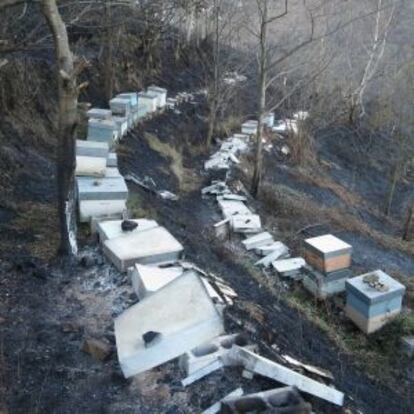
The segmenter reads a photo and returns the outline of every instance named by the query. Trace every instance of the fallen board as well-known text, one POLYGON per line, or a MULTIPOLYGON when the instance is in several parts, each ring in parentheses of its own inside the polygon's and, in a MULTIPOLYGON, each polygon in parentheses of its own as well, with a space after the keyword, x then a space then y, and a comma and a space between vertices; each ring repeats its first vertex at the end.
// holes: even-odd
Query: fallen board
POLYGON ((115 320, 115 334, 118 357, 124 377, 130 377, 167 362, 221 334, 224 329, 221 317, 211 300, 201 280, 191 272, 178 278, 154 294, 128 309, 115 320), (150 344, 146 344, 143 339, 143 335, 150 331, 160 334, 159 339, 150 344))
POLYGON ((128 267, 132 266, 136 263, 147 264, 157 264, 174 263, 179 259, 183 251, 183 247, 164 227, 157 227, 146 231, 115 238, 104 241, 103 250, 105 255, 117 268, 120 272, 125 272, 128 267))
POLYGON ((284 384, 297 387, 301 391, 305 392, 320 398, 337 405, 342 406, 344 401, 344 394, 337 390, 289 369, 275 362, 261 356, 241 347, 234 345, 228 355, 229 360, 227 365, 242 365, 245 369, 284 384))

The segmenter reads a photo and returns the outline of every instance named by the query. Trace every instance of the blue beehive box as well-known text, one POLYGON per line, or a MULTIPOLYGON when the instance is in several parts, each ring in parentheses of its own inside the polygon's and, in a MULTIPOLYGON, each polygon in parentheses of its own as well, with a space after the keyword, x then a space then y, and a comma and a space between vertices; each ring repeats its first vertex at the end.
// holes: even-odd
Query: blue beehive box
POLYGON ((87 140, 90 141, 105 142, 110 145, 117 136, 117 127, 115 123, 111 120, 93 119, 89 119, 88 124, 88 133, 87 140))
POLYGON ((352 278, 346 281, 346 293, 347 297, 346 308, 346 314, 361 330, 368 334, 378 330, 401 312, 402 300, 406 287, 382 271, 377 270, 366 274, 352 278))

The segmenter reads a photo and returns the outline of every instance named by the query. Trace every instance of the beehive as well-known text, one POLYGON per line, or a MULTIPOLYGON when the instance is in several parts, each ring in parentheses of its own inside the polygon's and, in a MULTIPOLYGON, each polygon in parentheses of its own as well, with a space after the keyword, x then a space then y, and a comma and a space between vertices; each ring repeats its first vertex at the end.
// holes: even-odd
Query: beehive
POLYGON ((307 263, 319 271, 326 273, 332 272, 348 268, 351 263, 352 246, 348 244, 336 237, 330 234, 322 236, 306 239, 304 243, 305 247, 305 252, 304 252, 307 263))
POLYGON ((158 98, 157 95, 150 93, 142 92, 138 94, 138 109, 140 113, 140 116, 144 116, 148 114, 156 111, 157 109, 158 98))
POLYGON ((105 142, 110 145, 113 141, 118 135, 118 129, 115 123, 111 120, 89 119, 88 124, 88 133, 87 140, 90 141, 105 142))
POLYGON ((382 271, 377 270, 366 274, 352 278, 346 281, 346 314, 361 330, 368 334, 377 330, 400 313, 402 304, 402 300, 406 287, 382 271))
POLYGON ((159 108, 163 108, 166 106, 167 94, 167 90, 163 88, 161 88, 153 85, 147 88, 147 90, 148 94, 149 93, 157 96, 157 107, 159 108))

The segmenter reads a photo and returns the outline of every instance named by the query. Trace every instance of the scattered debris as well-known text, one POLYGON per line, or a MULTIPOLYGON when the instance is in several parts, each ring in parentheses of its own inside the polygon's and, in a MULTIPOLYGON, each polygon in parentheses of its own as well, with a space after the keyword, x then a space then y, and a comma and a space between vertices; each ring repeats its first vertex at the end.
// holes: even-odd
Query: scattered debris
POLYGON ((159 192, 158 190, 158 194, 162 199, 166 200, 177 201, 179 200, 179 197, 175 194, 167 190, 160 190, 159 192))
POLYGON ((305 392, 320 398, 337 405, 342 406, 344 401, 344 394, 336 389, 316 381, 274 362, 246 349, 234 345, 229 353, 222 358, 225 365, 234 366, 240 365, 256 374, 273 379, 278 382, 284 384, 297 387, 301 391, 305 392))
POLYGON ((306 364, 303 363, 287 355, 282 355, 282 357, 285 361, 291 365, 302 368, 309 372, 328 379, 333 381, 334 377, 330 371, 321 369, 312 365, 306 364))
POLYGON ((277 260, 272 263, 273 268, 275 269, 278 274, 284 277, 290 277, 296 279, 300 278, 300 272, 303 266, 307 265, 303 258, 297 257, 298 258, 285 259, 281 260, 277 260))
POLYGON ((245 247, 248 250, 252 250, 261 246, 267 245, 273 242, 273 237, 270 233, 266 232, 262 232, 262 233, 252 236, 242 241, 242 243, 245 247))

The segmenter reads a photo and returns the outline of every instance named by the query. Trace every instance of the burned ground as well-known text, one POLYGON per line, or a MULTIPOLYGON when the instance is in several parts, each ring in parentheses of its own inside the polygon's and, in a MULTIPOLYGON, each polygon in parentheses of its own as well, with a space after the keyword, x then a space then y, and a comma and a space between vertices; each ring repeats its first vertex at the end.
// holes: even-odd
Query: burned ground
MULTIPOLYGON (((97 362, 80 350, 85 337, 104 338, 114 346, 112 318, 137 301, 127 278, 108 265, 85 228, 80 228, 82 237, 81 255, 89 258, 81 263, 46 262, 37 258, 50 258, 55 245, 53 135, 50 121, 44 122, 46 112, 53 116, 52 105, 37 101, 34 93, 33 115, 29 114, 20 130, 15 117, 2 113, 1 142, 1 182, 5 191, 2 195, 0 214, 2 260, 0 264, 0 411, 12 413, 178 413, 199 412, 241 384, 246 390, 268 389, 275 384, 256 378, 253 382, 242 379, 238 369, 217 372, 186 389, 180 387, 178 366, 175 361, 129 380, 122 377, 115 353, 106 362, 97 362)), ((240 250, 237 237, 223 246, 212 239, 210 228, 220 217, 214 202, 201 199, 200 189, 210 178, 201 172, 204 156, 201 141, 205 131, 205 109, 200 95, 199 105, 185 104, 178 113, 166 113, 149 121, 130 133, 118 148, 121 173, 153 178, 158 188, 176 192, 181 198, 176 202, 163 200, 135 185, 130 183, 131 210, 139 216, 154 217, 182 242, 188 259, 225 279, 239 293, 239 300, 225 313, 227 332, 246 331, 253 341, 259 344, 261 353, 277 360, 279 354, 287 353, 303 361, 328 369, 333 373, 335 386, 347 395, 346 407, 366 413, 413 413, 413 370, 395 349, 394 368, 383 376, 373 377, 362 360, 367 354, 344 351, 330 334, 299 306, 294 306, 293 299, 312 305, 316 311, 337 318, 352 338, 360 338, 349 346, 360 345, 362 335, 344 317, 339 308, 326 304, 314 304, 298 287, 260 274, 250 265, 252 258, 240 250)), ((262 195, 260 202, 250 201, 277 237, 287 242, 299 253, 301 240, 305 235, 333 231, 354 245, 354 267, 359 271, 380 267, 396 276, 411 277, 414 263, 410 245, 401 250, 396 240, 400 231, 398 222, 413 182, 403 183, 397 188, 394 216, 386 220, 377 211, 387 184, 382 170, 372 167, 361 170, 363 166, 349 150, 349 145, 337 134, 325 132, 316 141, 319 157, 332 165, 319 164, 324 173, 311 177, 274 151, 266 155, 266 187, 277 199, 262 195), (365 229, 391 236, 390 244, 383 244, 365 229), (368 227, 355 230, 361 222, 368 227), (340 223, 347 213, 347 225, 340 223), (355 170, 364 172, 355 177, 355 170)), ((191 70, 183 61, 182 66, 145 80, 162 80, 162 84, 175 92, 198 81, 190 78, 191 70)), ((97 103, 103 102, 96 79, 85 98, 97 103)), ((242 169, 235 172, 233 178, 248 183, 248 164, 243 163, 242 169)), ((327 413, 341 411, 313 399, 316 411, 327 413)), ((380 338, 375 338, 365 347, 390 345, 380 338)), ((378 163, 382 162, 384 155, 377 147, 378 163)), ((42 76, 50 72, 41 67, 42 76)), ((120 88, 129 84, 119 81, 120 88)))

